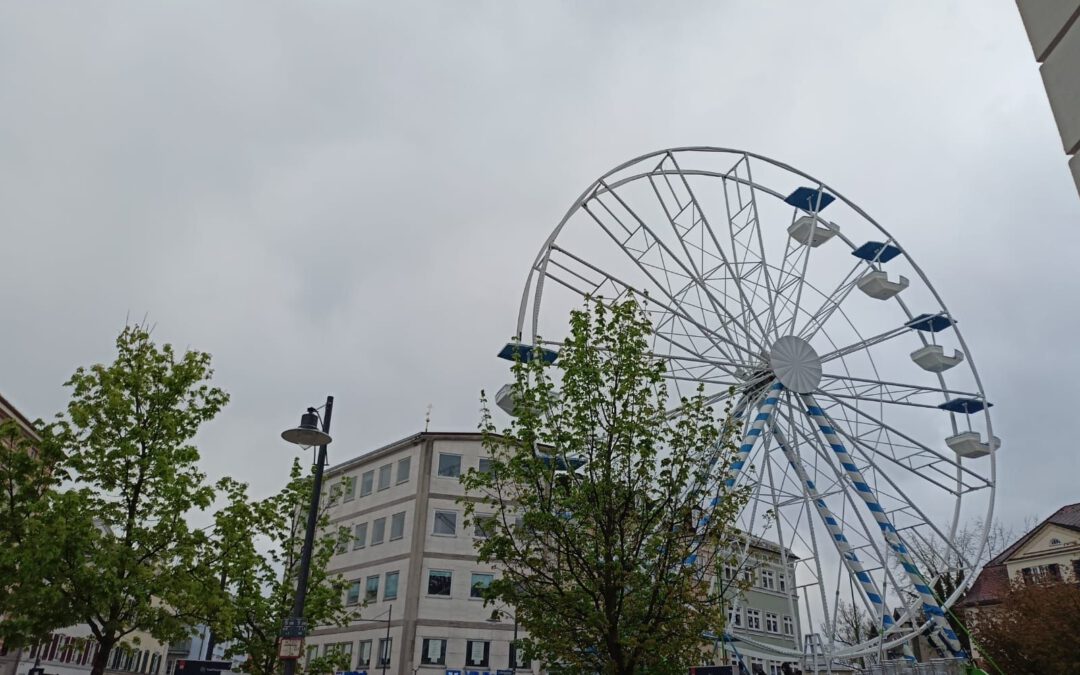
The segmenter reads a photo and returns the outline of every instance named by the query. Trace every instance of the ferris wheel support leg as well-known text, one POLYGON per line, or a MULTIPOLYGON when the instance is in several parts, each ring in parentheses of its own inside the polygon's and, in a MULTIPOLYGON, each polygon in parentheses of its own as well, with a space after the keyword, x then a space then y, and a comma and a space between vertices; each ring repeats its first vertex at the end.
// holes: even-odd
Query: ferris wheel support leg
POLYGON ((873 606, 876 617, 883 632, 888 631, 894 624, 894 620, 887 607, 883 596, 872 577, 866 571, 843 531, 839 521, 828 507, 813 481, 809 476, 801 460, 791 447, 778 427, 773 424, 771 431, 773 435, 804 489, 807 496, 814 505, 848 570, 860 582, 867 598, 873 606))
POLYGON ((776 381, 770 386, 765 395, 765 399, 758 408, 758 414, 744 436, 735 457, 730 466, 731 474, 725 481, 725 487, 728 491, 733 488, 757 440, 761 435, 766 424, 770 419, 778 401, 779 394, 783 389, 783 385, 776 381))
POLYGON ((834 423, 819 405, 812 394, 800 394, 808 414, 817 426, 836 455, 848 478, 852 481, 857 493, 863 500, 879 525, 885 539, 897 557, 911 582, 922 600, 923 610, 933 621, 941 636, 951 652, 958 657, 966 656, 956 635, 949 624, 941 607, 915 563, 914 559, 902 541, 884 509, 836 432, 834 423))

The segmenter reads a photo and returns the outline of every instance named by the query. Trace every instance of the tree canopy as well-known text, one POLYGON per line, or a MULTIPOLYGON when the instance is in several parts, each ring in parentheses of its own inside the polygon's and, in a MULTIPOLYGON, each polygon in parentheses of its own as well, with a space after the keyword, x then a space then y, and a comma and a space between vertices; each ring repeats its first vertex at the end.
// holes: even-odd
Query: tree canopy
POLYGON ((486 591, 488 600, 509 607, 529 635, 522 647, 551 668, 586 673, 685 672, 688 665, 699 665, 707 631, 719 634, 725 621, 723 599, 713 583, 716 567, 737 536, 733 523, 747 496, 743 490, 726 491, 722 485, 735 450, 727 412, 718 419, 701 394, 673 401, 666 386, 664 362, 650 354, 651 325, 638 303, 629 300, 606 305, 596 300, 570 316, 570 333, 551 367, 541 358, 515 360, 512 393, 516 414, 506 428, 498 429, 485 396, 480 427, 490 464, 463 476, 467 517, 486 535, 478 544, 478 559, 502 570, 486 591))

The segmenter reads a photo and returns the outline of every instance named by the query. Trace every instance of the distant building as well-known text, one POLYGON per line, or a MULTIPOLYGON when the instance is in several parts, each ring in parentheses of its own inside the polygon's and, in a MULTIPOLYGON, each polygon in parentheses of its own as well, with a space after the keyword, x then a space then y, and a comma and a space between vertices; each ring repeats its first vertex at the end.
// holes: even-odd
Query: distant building
MULTIPOLYGON (((307 654, 322 655, 336 650, 350 654, 350 670, 403 675, 441 675, 448 670, 493 674, 500 669, 509 669, 514 622, 511 611, 492 622, 492 606, 485 608, 479 592, 495 577, 496 569, 477 563, 474 543, 483 533, 463 525, 464 514, 456 499, 465 496, 458 477, 468 469, 480 467, 485 458, 479 433, 419 433, 328 469, 326 476, 328 489, 340 486, 338 502, 328 511, 333 527, 345 526, 354 534, 351 543, 341 548, 330 562, 329 573, 342 575, 350 581, 345 603, 357 609, 357 619, 345 628, 315 628, 307 638, 307 654)), ((519 660, 517 671, 528 672, 533 665, 519 660)))
POLYGON ((798 609, 798 599, 795 586, 795 566, 799 557, 790 551, 782 551, 778 544, 758 539, 752 543, 746 556, 724 566, 721 579, 716 580, 725 596, 734 598, 729 605, 727 630, 734 642, 719 645, 718 665, 737 665, 738 657, 751 671, 756 666, 769 675, 778 675, 784 662, 797 663, 798 659, 788 656, 780 656, 769 650, 769 646, 787 650, 802 651, 798 609), (766 646, 751 644, 748 639, 766 646))
POLYGON ((955 605, 955 609, 963 611, 969 623, 978 622, 978 613, 993 610, 1004 602, 1011 583, 1058 581, 1080 583, 1080 503, 1063 507, 1025 534, 986 564, 968 590, 955 605))
MULTIPOLYGON (((482 468, 487 458, 478 433, 422 433, 399 441, 330 468, 326 474, 327 491, 337 490, 337 503, 328 509, 332 527, 347 527, 354 536, 331 560, 328 571, 350 580, 345 603, 357 608, 357 619, 345 628, 314 628, 307 638, 308 657, 339 651, 349 654, 351 671, 382 672, 384 664, 388 675, 441 675, 450 669, 482 675, 510 669, 515 622, 510 608, 485 608, 480 592, 498 573, 498 569, 477 563, 475 545, 484 532, 464 525, 464 513, 457 500, 465 495, 458 477, 470 468, 482 468)), ((739 624, 732 629, 747 666, 759 665, 768 673, 777 673, 785 660, 740 640, 748 638, 763 644, 800 650, 800 633, 794 593, 794 555, 786 551, 786 567, 777 545, 760 540, 751 547, 749 557, 727 572, 750 579, 750 588, 738 595, 732 613, 739 624)), ((734 651, 731 645, 718 647, 717 661, 730 662, 734 651)), ((518 660, 516 671, 527 674, 539 664, 518 660)))
POLYGON ((1080 0, 1017 0, 1017 4, 1037 62, 1041 64, 1040 71, 1054 117, 1062 139, 1065 154, 1072 156, 1068 163, 1079 193, 1080 191, 1080 19, 1080 0))
POLYGON ((1024 535, 986 564, 969 589, 955 606, 960 609, 977 610, 992 607, 1001 603, 1008 589, 1010 581, 1069 581, 1080 582, 1080 503, 1063 507, 1024 535))

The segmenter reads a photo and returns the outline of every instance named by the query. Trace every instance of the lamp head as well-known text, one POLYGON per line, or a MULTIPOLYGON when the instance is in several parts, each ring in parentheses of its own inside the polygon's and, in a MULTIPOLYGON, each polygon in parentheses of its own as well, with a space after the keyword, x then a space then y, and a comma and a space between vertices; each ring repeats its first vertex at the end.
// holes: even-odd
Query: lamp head
POLYGON ((303 414, 299 426, 282 432, 281 437, 287 442, 304 447, 327 445, 332 441, 332 437, 319 428, 319 418, 315 408, 308 408, 307 412, 303 414))

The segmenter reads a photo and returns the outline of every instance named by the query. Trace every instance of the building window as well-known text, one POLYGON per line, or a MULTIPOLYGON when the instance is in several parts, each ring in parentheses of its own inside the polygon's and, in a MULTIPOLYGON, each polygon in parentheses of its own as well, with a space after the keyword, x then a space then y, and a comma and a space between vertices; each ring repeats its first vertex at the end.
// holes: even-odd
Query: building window
POLYGON ((484 589, 488 588, 493 580, 493 574, 485 573, 472 573, 471 578, 470 597, 475 598, 484 598, 484 589))
POLYGON ((1051 547, 1055 547, 1060 546, 1064 543, 1058 538, 1052 538, 1049 543, 1051 547))
POLYGON ((392 638, 381 638, 379 641, 379 666, 389 665, 391 660, 392 638))
POLYGON ((748 629, 755 630, 761 630, 761 614, 760 610, 748 608, 746 610, 746 624, 748 629))
POLYGON ((367 530, 368 526, 367 523, 355 524, 354 531, 353 550, 365 548, 367 541, 367 530))
POLYGON ((726 564, 724 566, 724 578, 728 580, 733 580, 736 576, 736 567, 732 565, 726 564))
POLYGON ((530 668, 530 665, 524 654, 524 650, 519 649, 519 645, 512 641, 510 644, 509 664, 511 669, 522 669, 526 670, 530 668))
POLYGON ((390 488, 392 477, 392 464, 388 464, 379 468, 378 487, 380 491, 388 489, 390 488))
POLYGON ((743 624, 743 615, 741 607, 729 607, 728 612, 728 619, 729 625, 737 628, 741 628, 743 624))
POLYGON ((791 616, 784 616, 782 619, 783 630, 783 634, 789 636, 794 635, 794 625, 793 620, 791 616))
POLYGON ((374 470, 362 473, 361 481, 360 496, 362 497, 370 495, 373 491, 374 475, 374 470))
POLYGON ((385 533, 386 517, 374 519, 372 526, 371 543, 372 546, 382 544, 384 540, 385 533))
POLYGON ((456 535, 456 517, 457 513, 453 511, 444 511, 436 510, 434 520, 433 534, 439 535, 452 536, 456 535))
POLYGON ((778 583, 778 590, 782 592, 786 592, 787 588, 786 587, 786 581, 787 577, 784 573, 780 573, 777 575, 778 583))
POLYGON ((401 459, 397 463, 397 477, 396 482, 399 484, 407 482, 409 480, 411 467, 411 457, 406 457, 401 459))
POLYGON ((317 658, 318 654, 318 645, 307 645, 306 652, 305 663, 310 664, 317 658))
POLYGON ((353 646, 352 642, 343 642, 324 645, 324 657, 333 657, 342 654, 346 655, 348 659, 343 659, 341 663, 335 663, 340 666, 344 663, 344 669, 349 670, 352 666, 352 650, 353 646))
POLYGON ((345 554, 349 549, 349 532, 347 527, 338 528, 338 539, 335 548, 336 554, 345 554))
POLYGON ((779 619, 777 614, 773 613, 765 613, 765 628, 767 632, 777 634, 779 633, 779 619))
POLYGON ((398 591, 399 572, 396 571, 392 572, 387 572, 385 576, 385 583, 383 595, 384 601, 389 600, 396 599, 398 591))
POLYGON ((479 539, 484 539, 489 537, 494 533, 495 521, 494 516, 485 514, 476 514, 473 518, 474 531, 473 536, 479 539))
POLYGON ((405 511, 391 515, 390 536, 390 540, 395 540, 403 538, 405 522, 405 511))
POLYGON ((372 602, 377 601, 378 595, 379 579, 380 579, 379 575, 374 575, 367 577, 365 589, 365 602, 372 602))
POLYGON ((350 606, 359 604, 361 589, 361 581, 352 581, 347 589, 345 605, 350 606))
POLYGON ((355 498, 356 488, 356 477, 346 477, 343 481, 343 501, 350 501, 355 498))
POLYGON ((446 649, 447 640, 443 639, 434 639, 424 638, 422 645, 422 663, 430 665, 445 665, 446 649))
POLYGON ((444 477, 449 477, 456 478, 460 476, 461 466, 461 455, 453 454, 440 453, 438 467, 438 475, 444 477))
POLYGON ((452 573, 451 571, 432 570, 429 572, 428 589, 428 595, 449 597, 451 595, 452 573))
POLYGON ((492 468, 492 459, 485 457, 480 457, 478 464, 478 473, 490 473, 492 468))
POLYGON ((468 641, 467 646, 466 663, 468 666, 485 667, 489 666, 489 649, 490 643, 486 641, 468 641))
POLYGON ((775 574, 773 570, 764 569, 760 573, 760 583, 763 588, 769 590, 776 590, 776 585, 775 574))
POLYGON ((1059 565, 1055 564, 1041 565, 1022 569, 1022 574, 1024 582, 1028 584, 1033 584, 1055 582, 1061 581, 1061 574, 1059 565))
POLYGON ((357 667, 366 667, 370 665, 372 641, 370 640, 359 641, 358 648, 358 660, 357 667))

